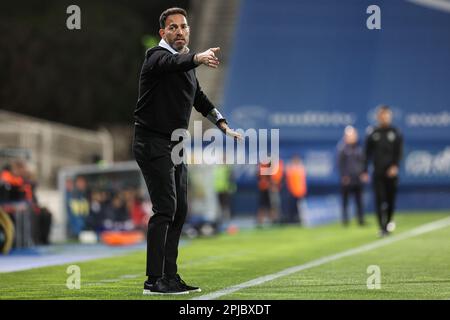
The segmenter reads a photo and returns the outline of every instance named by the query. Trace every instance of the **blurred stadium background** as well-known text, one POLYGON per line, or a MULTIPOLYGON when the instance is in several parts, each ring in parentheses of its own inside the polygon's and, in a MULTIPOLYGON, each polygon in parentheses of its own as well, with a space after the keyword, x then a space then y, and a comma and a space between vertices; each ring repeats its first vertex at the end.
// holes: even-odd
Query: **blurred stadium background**
MULTIPOLYGON (((131 154, 132 115, 137 97, 137 80, 145 50, 158 43, 158 16, 165 8, 176 6, 187 8, 191 30, 191 51, 220 46, 221 67, 215 72, 198 67, 197 75, 204 91, 226 116, 233 128, 280 128, 280 156, 286 164, 295 154, 300 154, 306 169, 308 194, 302 203, 302 228, 337 224, 341 214, 339 176, 336 161, 336 149, 346 125, 355 125, 363 139, 366 128, 375 122, 375 106, 385 103, 394 109, 394 124, 404 133, 405 149, 400 171, 400 183, 397 209, 406 213, 400 220, 405 221, 417 211, 430 218, 450 210, 450 0, 349 0, 343 1, 321 0, 264 0, 104 1, 76 1, 82 12, 82 30, 68 31, 65 24, 68 1, 28 1, 24 2, 3 2, 0 7, 0 162, 2 169, 0 209, 14 222, 13 234, 2 224, 2 250, 10 255, 0 258, 0 273, 105 257, 143 249, 145 225, 151 211, 151 205, 141 176, 131 154), (382 30, 366 29, 367 7, 373 3, 381 7, 382 30)), ((233 165, 230 172, 214 166, 190 165, 190 207, 185 239, 225 233, 229 237, 243 229, 254 229, 258 207, 257 165, 233 165), (223 216, 217 192, 220 187, 230 194, 230 219, 223 216), (218 186, 223 179, 230 179, 225 185, 218 186)), ((372 191, 369 184, 364 192, 364 205, 369 215, 374 211, 372 191)), ((280 216, 287 211, 288 191, 282 183, 280 216)), ((372 229, 362 231, 375 240, 375 221, 370 219, 372 229)), ((203 119, 194 111, 191 121, 203 119)), ((341 229, 330 229, 341 237, 341 229)), ((204 129, 211 126, 204 120, 204 129)))

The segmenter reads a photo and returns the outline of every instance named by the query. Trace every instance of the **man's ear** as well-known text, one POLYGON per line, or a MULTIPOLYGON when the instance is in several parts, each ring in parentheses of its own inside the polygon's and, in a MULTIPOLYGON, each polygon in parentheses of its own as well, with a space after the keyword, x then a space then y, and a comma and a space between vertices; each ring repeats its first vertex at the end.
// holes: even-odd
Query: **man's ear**
POLYGON ((159 34, 161 38, 164 38, 165 32, 165 30, 163 29, 159 29, 159 34))

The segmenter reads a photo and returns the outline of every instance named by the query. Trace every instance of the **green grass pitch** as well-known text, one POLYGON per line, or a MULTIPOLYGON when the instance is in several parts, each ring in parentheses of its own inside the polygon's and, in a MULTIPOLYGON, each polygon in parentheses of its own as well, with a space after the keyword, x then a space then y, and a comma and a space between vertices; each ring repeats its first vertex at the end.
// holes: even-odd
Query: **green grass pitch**
MULTIPOLYGON (((377 228, 373 216, 369 216, 368 226, 360 228, 354 224, 347 228, 335 224, 311 228, 304 228, 293 226, 283 226, 264 229, 242 231, 234 235, 220 235, 213 238, 190 240, 180 249, 179 272, 187 282, 203 287, 202 293, 179 296, 143 296, 142 291, 145 278, 145 251, 139 251, 120 256, 77 263, 81 271, 81 288, 69 290, 66 285, 68 265, 39 268, 20 272, 0 273, 0 299, 188 299, 210 293, 294 266, 298 265, 377 241, 377 228)), ((379 248, 339 259, 220 297, 220 299, 450 299, 450 226, 441 229, 395 242, 379 248), (379 265, 381 273, 381 289, 367 289, 368 265, 379 265)), ((423 213, 397 214, 396 219, 397 226, 396 235, 424 224, 450 216, 450 212, 423 213)))

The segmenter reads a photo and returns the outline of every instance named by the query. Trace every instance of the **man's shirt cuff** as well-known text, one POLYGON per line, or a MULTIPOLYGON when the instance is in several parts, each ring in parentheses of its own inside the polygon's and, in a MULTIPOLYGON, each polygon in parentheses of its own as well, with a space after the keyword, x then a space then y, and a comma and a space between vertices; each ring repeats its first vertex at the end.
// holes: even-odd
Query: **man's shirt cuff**
POLYGON ((216 108, 213 108, 207 115, 207 119, 213 123, 215 125, 217 125, 220 120, 222 120, 226 122, 225 118, 222 115, 216 108))

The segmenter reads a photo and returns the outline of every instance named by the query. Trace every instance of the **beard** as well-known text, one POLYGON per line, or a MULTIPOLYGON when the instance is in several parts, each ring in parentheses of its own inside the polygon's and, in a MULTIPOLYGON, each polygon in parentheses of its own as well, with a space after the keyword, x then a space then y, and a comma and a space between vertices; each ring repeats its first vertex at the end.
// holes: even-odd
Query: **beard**
POLYGON ((188 53, 186 52, 190 50, 187 48, 188 40, 184 38, 182 39, 175 39, 170 45, 173 49, 180 53, 188 53), (185 40, 183 41, 178 41, 180 40, 185 40))

